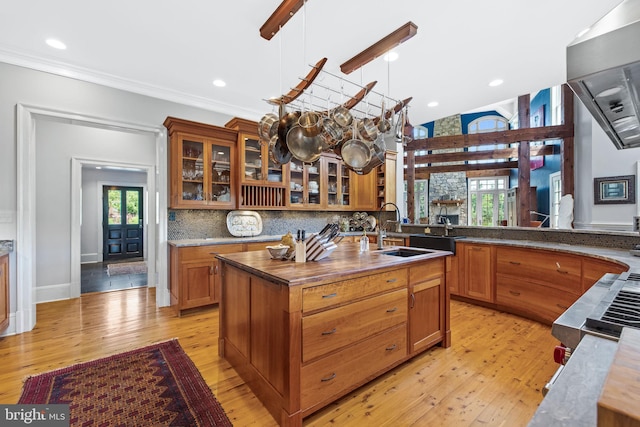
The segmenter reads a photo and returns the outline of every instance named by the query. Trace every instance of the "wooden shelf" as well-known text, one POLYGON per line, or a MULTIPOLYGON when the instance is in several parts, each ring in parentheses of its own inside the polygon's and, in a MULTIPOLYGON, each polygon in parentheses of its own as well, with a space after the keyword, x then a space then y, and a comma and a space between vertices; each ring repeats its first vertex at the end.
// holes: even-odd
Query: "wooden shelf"
POLYGON ((460 206, 463 202, 463 200, 456 199, 458 200, 435 200, 431 202, 431 204, 439 206, 444 205, 453 205, 460 206))

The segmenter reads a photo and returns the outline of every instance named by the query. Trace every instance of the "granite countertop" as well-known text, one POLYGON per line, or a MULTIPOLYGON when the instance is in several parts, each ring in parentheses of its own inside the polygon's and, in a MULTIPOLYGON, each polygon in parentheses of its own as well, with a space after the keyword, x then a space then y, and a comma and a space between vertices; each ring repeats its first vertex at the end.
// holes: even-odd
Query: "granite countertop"
MULTIPOLYGON (((595 246, 585 246, 573 244, 527 240, 505 239, 477 237, 473 237, 451 236, 459 238, 458 242, 465 242, 506 245, 515 247, 532 248, 537 248, 598 257, 607 260, 613 260, 622 262, 627 265, 631 269, 640 269, 640 257, 632 256, 629 250, 595 246)), ((266 242, 279 241, 282 235, 262 235, 251 237, 226 237, 216 238, 172 240, 168 242, 170 245, 178 247, 211 245, 241 243, 248 242, 266 242)), ((404 237, 426 235, 417 233, 403 233, 387 232, 385 236, 392 237, 404 237)), ((345 232, 340 234, 347 236, 360 235, 363 232, 345 232)))
POLYGON ((597 402, 614 358, 618 343, 611 340, 590 335, 585 335, 575 350, 545 397, 527 427, 550 427, 554 426, 573 427, 597 426, 597 402))
POLYGON ((250 242, 269 242, 282 240, 282 235, 259 235, 261 236, 245 237, 223 237, 217 238, 195 239, 169 240, 167 244, 177 247, 200 246, 226 244, 232 244, 250 242))

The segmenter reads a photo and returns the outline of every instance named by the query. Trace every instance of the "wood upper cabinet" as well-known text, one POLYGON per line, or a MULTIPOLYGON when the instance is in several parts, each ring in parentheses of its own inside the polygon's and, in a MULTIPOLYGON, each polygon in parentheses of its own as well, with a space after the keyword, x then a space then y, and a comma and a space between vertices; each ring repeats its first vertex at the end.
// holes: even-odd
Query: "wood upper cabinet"
POLYGON ((439 258, 422 264, 422 265, 410 267, 409 278, 409 352, 413 353, 430 347, 443 339, 446 333, 445 314, 445 299, 446 295, 445 278, 445 258, 439 258))
POLYGON ((375 211, 380 208, 376 204, 376 184, 377 174, 373 171, 365 175, 359 175, 352 171, 352 177, 351 179, 353 187, 352 191, 353 195, 351 199, 353 203, 352 206, 352 210, 361 211, 375 211))
POLYGON ((322 158, 311 164, 304 163, 294 158, 289 163, 289 195, 288 206, 295 209, 317 209, 326 207, 326 199, 327 195, 326 184, 326 179, 322 179, 321 174, 322 166, 321 162, 322 158))
POLYGON ((324 187, 327 188, 327 195, 326 208, 330 210, 347 210, 351 209, 351 192, 352 188, 351 181, 351 174, 347 167, 337 155, 331 154, 323 154, 321 159, 322 171, 322 179, 325 180, 324 187))
MULTIPOLYGON (((385 151, 385 163, 379 166, 376 170, 376 204, 375 208, 379 209, 383 204, 391 202, 396 203, 396 196, 397 174, 396 170, 397 160, 397 152, 393 151, 385 151)), ((394 210, 393 205, 388 205, 384 210, 394 210)))
POLYGON ((0 257, 0 332, 4 331, 9 325, 9 254, 0 257))
POLYGON ((471 243, 463 243, 457 242, 456 252, 459 256, 459 267, 460 267, 458 295, 467 297, 486 302, 494 302, 494 247, 491 245, 471 243))
POLYGON ((261 141, 257 133, 258 123, 244 119, 234 118, 224 126, 238 131, 237 147, 238 151, 237 177, 239 184, 238 208, 245 208, 282 209, 286 204, 287 165, 276 164, 270 154, 268 141, 261 141))
POLYGON ((182 208, 199 209, 216 209, 225 208, 232 209, 236 207, 236 188, 235 179, 236 145, 237 133, 232 130, 215 126, 198 123, 171 117, 167 117, 164 123, 169 132, 169 207, 176 209, 182 208))

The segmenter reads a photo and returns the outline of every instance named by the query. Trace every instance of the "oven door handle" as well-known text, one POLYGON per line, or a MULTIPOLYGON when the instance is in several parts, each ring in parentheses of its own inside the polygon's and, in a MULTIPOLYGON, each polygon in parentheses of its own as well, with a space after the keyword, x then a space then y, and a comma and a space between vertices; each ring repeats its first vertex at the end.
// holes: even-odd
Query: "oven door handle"
POLYGON ((565 366, 566 365, 560 365, 559 367, 554 374, 547 384, 541 389, 543 397, 544 395, 545 397, 561 373, 565 366))

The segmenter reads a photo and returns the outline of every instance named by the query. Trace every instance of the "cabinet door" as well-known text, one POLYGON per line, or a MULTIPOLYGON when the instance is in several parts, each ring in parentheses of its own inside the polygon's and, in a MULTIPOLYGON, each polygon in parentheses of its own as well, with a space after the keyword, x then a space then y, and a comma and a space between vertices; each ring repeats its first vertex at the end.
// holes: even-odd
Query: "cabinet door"
POLYGON ((463 295, 482 301, 493 302, 493 264, 492 248, 487 245, 463 244, 464 274, 464 286, 463 295))
POLYGON ((443 339, 445 327, 443 306, 445 301, 444 276, 445 263, 444 258, 410 268, 409 320, 409 352, 415 352, 429 347, 443 339))
POLYGON ((377 200, 376 197, 376 184, 377 174, 374 172, 364 175, 359 175, 352 171, 351 179, 353 191, 352 200, 352 210, 374 211, 380 207, 375 205, 377 200))
POLYGON ((217 298, 215 288, 214 277, 217 266, 217 262, 213 259, 208 261, 202 261, 190 263, 183 263, 181 267, 182 271, 182 275, 180 284, 181 288, 180 299, 180 309, 185 309, 207 305, 217 303, 217 298))
POLYGON ((176 182, 177 187, 175 197, 176 199, 173 207, 196 207, 206 204, 206 194, 208 186, 208 177, 205 173, 204 166, 206 163, 205 158, 208 154, 205 148, 205 140, 201 138, 179 135, 176 146, 172 153, 176 156, 177 161, 175 165, 177 167, 176 182))
POLYGON ((319 160, 311 164, 306 164, 296 159, 292 159, 289 164, 290 186, 289 206, 296 208, 308 208, 315 209, 326 206, 326 202, 322 203, 326 194, 325 183, 321 178, 321 165, 319 160))
POLYGON ((0 257, 0 332, 4 330, 8 327, 9 323, 9 272, 8 263, 9 255, 4 256, 0 257))
POLYGON ((347 209, 350 203, 349 196, 350 185, 349 180, 349 172, 340 159, 323 155, 322 161, 323 165, 323 176, 326 181, 327 195, 327 208, 333 210, 338 210, 347 209))
POLYGON ((233 183, 231 162, 233 157, 233 151, 231 146, 215 142, 211 142, 209 146, 210 154, 208 157, 211 163, 209 168, 211 176, 209 191, 206 198, 212 204, 234 206, 235 202, 235 196, 232 184, 233 183))

